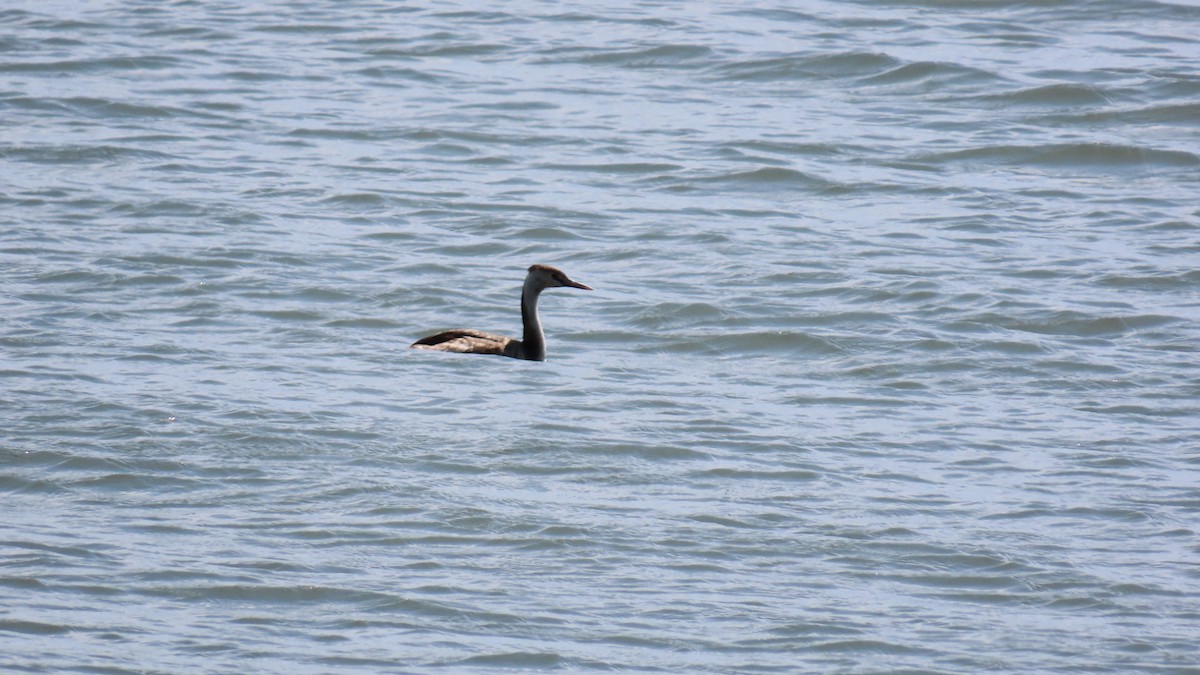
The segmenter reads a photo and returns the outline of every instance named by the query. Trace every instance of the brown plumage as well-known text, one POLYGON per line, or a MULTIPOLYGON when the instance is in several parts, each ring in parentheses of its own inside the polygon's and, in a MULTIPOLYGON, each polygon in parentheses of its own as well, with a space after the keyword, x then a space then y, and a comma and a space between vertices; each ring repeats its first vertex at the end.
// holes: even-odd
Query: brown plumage
POLYGON ((471 329, 454 329, 423 338, 412 344, 412 348, 460 353, 493 354, 528 360, 545 361, 545 340, 537 312, 537 302, 541 292, 546 288, 565 287, 592 290, 590 287, 572 280, 559 269, 546 265, 535 264, 529 268, 522 290, 521 303, 523 330, 522 340, 471 329))

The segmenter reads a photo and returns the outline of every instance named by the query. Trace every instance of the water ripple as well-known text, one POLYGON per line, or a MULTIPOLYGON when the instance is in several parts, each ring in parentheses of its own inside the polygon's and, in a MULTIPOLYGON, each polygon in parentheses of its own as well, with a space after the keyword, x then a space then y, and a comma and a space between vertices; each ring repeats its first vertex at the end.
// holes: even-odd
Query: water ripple
POLYGON ((1198 397, 1196 147, 1198 10, 1185 4, 1102 0, 1094 4, 929 1, 760 7, 604 3, 583 9, 353 1, 235 6, 91 4, 0 9, 0 108, 4 113, 0 308, 0 489, 8 507, 1 543, 2 669, 52 672, 242 670, 598 669, 676 672, 912 671, 1158 671, 1193 667, 1198 397), (550 358, 544 363, 412 351, 407 345, 436 328, 462 325, 519 335, 524 269, 540 261, 594 285, 592 294, 549 288, 539 302, 550 358))

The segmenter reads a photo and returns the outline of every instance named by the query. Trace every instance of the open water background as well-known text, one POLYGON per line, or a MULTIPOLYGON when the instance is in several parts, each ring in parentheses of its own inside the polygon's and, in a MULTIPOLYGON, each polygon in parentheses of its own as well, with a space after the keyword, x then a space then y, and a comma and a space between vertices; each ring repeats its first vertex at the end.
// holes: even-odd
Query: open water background
POLYGON ((1200 6, 1170 1, 546 2, 66 2, 5 2, 0 15, 0 669, 8 672, 395 672, 586 669, 687 672, 1200 672, 1200 6), (414 338, 458 325, 514 333, 525 266, 554 263, 597 291, 549 290, 541 303, 551 353, 545 364, 407 350, 414 338))

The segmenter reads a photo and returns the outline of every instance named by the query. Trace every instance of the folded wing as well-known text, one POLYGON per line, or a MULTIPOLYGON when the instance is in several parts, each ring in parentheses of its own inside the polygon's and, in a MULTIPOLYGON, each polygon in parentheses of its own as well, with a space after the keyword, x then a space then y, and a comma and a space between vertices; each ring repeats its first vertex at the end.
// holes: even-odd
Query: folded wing
POLYGON ((454 329, 423 338, 412 344, 411 348, 450 352, 506 355, 506 349, 515 339, 472 329, 454 329))

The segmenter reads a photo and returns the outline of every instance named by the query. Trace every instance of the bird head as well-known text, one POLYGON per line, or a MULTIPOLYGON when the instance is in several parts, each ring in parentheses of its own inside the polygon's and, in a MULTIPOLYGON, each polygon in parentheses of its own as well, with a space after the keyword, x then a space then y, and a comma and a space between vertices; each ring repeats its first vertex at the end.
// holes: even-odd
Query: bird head
POLYGON ((555 267, 539 264, 534 264, 528 270, 527 281, 532 281, 542 288, 568 287, 586 290, 594 290, 586 285, 572 280, 563 272, 555 267))

